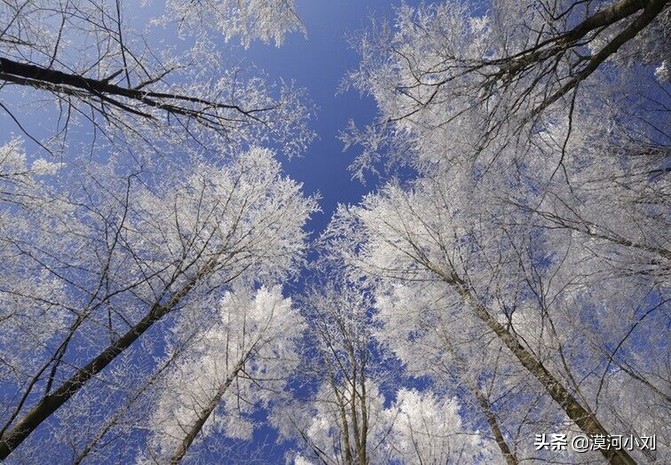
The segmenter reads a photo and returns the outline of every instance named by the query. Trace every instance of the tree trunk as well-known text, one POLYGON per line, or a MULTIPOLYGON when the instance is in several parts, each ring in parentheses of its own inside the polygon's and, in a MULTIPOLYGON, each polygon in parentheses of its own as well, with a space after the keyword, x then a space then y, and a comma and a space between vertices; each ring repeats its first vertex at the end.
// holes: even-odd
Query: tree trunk
POLYGON ((185 455, 198 434, 199 434, 207 420, 211 415, 232 383, 236 378, 242 368, 249 353, 247 353, 235 366, 232 372, 220 386, 217 392, 204 409, 200 412, 196 421, 187 433, 175 451, 169 463, 172 465, 178 465, 185 455))
POLYGON ((0 461, 6 458, 44 421, 64 404, 84 386, 92 378, 99 373, 120 354, 131 345, 154 324, 175 308, 180 302, 196 285, 202 278, 211 272, 216 262, 217 257, 213 257, 203 267, 198 274, 190 279, 180 290, 173 294, 166 305, 154 304, 148 314, 126 333, 115 342, 109 346, 52 393, 47 395, 36 405, 12 428, 0 437, 0 461))
MULTIPOLYGON (((485 307, 472 295, 465 282, 455 274, 449 275, 437 268, 428 264, 424 265, 438 275, 442 280, 455 289, 465 302, 469 304, 477 316, 489 329, 495 333, 498 337, 520 362, 541 384, 550 395, 561 407, 569 418, 586 434, 591 437, 595 435, 610 436, 609 432, 602 426, 593 413, 584 407, 580 403, 543 365, 535 356, 521 345, 515 336, 508 331, 504 326, 493 318, 485 307)), ((611 465, 636 465, 635 460, 624 450, 600 449, 601 454, 605 456, 611 465)))

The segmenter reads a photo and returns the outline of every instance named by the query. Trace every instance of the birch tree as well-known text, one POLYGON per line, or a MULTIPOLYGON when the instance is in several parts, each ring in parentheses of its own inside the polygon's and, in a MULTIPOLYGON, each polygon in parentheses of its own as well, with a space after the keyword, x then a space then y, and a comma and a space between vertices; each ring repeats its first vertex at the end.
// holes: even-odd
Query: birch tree
POLYGON ((191 141, 198 145, 208 140, 204 133, 214 132, 226 138, 233 145, 253 140, 257 144, 270 139, 281 143, 291 155, 301 151, 312 137, 303 123, 309 112, 302 101, 301 92, 288 85, 274 86, 249 70, 227 64, 217 40, 221 33, 226 40, 238 36, 245 46, 255 39, 281 43, 285 33, 303 30, 292 1, 198 2, 167 1, 165 14, 152 19, 159 7, 136 8, 125 2, 70 1, 57 3, 31 0, 3 2, 0 8, 0 88, 4 96, 1 108, 7 123, 16 126, 35 143, 56 155, 62 155, 86 133, 94 132, 89 145, 99 145, 101 140, 114 144, 144 145, 144 149, 158 149, 171 143, 191 141), (166 47, 155 28, 162 25, 167 27, 161 34, 189 39, 184 47, 166 47), (28 108, 40 108, 47 133, 35 127, 27 116, 28 108))
MULTIPOLYGON (((30 204, 3 208, 2 254, 4 263, 1 294, 3 300, 1 356, 3 373, 2 458, 7 457, 41 425, 81 392, 126 350, 138 343, 156 324, 175 313, 188 312, 229 288, 232 282, 274 284, 300 265, 304 248, 302 226, 316 205, 301 195, 299 185, 281 176, 279 165, 268 150, 253 149, 218 167, 194 154, 188 163, 175 161, 166 172, 166 163, 157 174, 153 168, 116 161, 80 170, 74 167, 55 184, 40 182, 39 176, 11 195, 30 200, 30 204)), ((94 400, 102 407, 101 391, 92 390, 94 400)), ((30 176, 30 170, 23 168, 18 171, 30 176)), ((20 162, 22 154, 12 156, 20 162)), ((15 145, 8 150, 21 150, 15 145)))
POLYGON ((460 405, 456 398, 440 398, 430 391, 420 392, 408 389, 399 389, 395 403, 390 406, 387 414, 392 417, 393 424, 390 436, 387 441, 388 447, 392 450, 391 457, 400 463, 424 463, 431 464, 454 463, 483 463, 492 462, 494 458, 491 442, 484 438, 479 431, 469 432, 461 422, 460 405))
MULTIPOLYGON (((414 142, 428 145, 433 132, 438 136, 447 128, 470 122, 480 129, 469 137, 473 155, 495 151, 499 145, 528 141, 528 137, 559 121, 571 120, 583 100, 596 101, 605 112, 602 116, 620 136, 619 145, 627 145, 641 160, 657 164, 654 169, 666 169, 668 160, 668 77, 669 44, 668 25, 671 18, 667 1, 656 2, 620 0, 609 2, 540 2, 496 1, 484 13, 464 3, 447 1, 413 7, 405 5, 398 9, 395 27, 383 24, 363 35, 358 47, 361 57, 360 67, 350 73, 347 84, 376 98, 380 112, 377 121, 365 130, 354 129, 345 137, 348 142, 361 142, 366 149, 355 168, 364 168, 376 159, 376 145, 389 139, 370 136, 405 131, 424 134, 414 142), (620 117, 609 114, 613 108, 620 117), (641 132, 640 123, 647 127, 641 132)), ((435 146, 418 153, 428 155, 434 151, 435 146)), ((407 146, 395 144, 397 151, 407 146)))
POLYGON ((320 268, 330 281, 313 286, 299 301, 308 326, 304 360, 299 370, 299 377, 304 380, 309 395, 298 393, 284 404, 279 404, 274 413, 275 422, 285 436, 297 438, 298 449, 292 458, 298 463, 343 464, 429 463, 475 463, 492 458, 493 443, 461 418, 459 401, 454 397, 446 397, 427 384, 422 391, 404 387, 409 381, 386 347, 376 339, 378 325, 376 306, 369 289, 343 279, 340 268, 321 264, 320 268))
MULTIPOLYGON (((586 262, 581 244, 566 242, 554 257, 544 249, 545 241, 559 248, 559 243, 532 230, 512 210, 495 212, 483 210, 485 198, 443 189, 446 184, 425 180, 409 192, 393 186, 378 195, 369 197, 363 206, 344 211, 334 219, 333 238, 345 237, 345 231, 362 227, 368 236, 347 256, 354 277, 367 276, 376 283, 376 293, 386 325, 382 332, 404 362, 458 390, 462 383, 488 395, 490 409, 510 452, 519 459, 534 457, 530 442, 536 433, 559 429, 563 434, 635 434, 654 425, 656 435, 666 434, 663 425, 669 411, 647 407, 645 421, 629 408, 619 408, 624 390, 616 394, 606 386, 639 384, 638 395, 628 390, 627 405, 668 403, 668 370, 651 361, 668 343, 668 333, 654 331, 668 319, 668 294, 658 284, 628 277, 603 278, 586 262), (479 218, 466 207, 475 204, 479 218), (565 427, 567 419, 575 423, 575 429, 565 427), (646 340, 646 344, 635 344, 631 338, 646 340), (458 373, 456 380, 448 375, 458 373)), ((634 463, 628 451, 604 450, 603 455, 612 463, 634 463)), ((342 242, 334 238, 336 251, 348 250, 342 242)), ((590 460, 587 455, 577 454, 570 461, 590 460)))
MULTIPOLYGON (((289 299, 282 298, 279 286, 271 289, 260 288, 255 294, 243 289, 226 294, 221 301, 213 318, 189 314, 176 326, 173 346, 178 348, 181 340, 195 331, 194 342, 188 350, 180 351, 178 362, 174 363, 158 393, 157 405, 150 417, 149 424, 152 431, 149 451, 145 453, 147 462, 166 463, 178 463, 195 455, 191 448, 204 440, 203 436, 217 435, 231 438, 250 439, 253 429, 258 426, 251 415, 259 405, 269 405, 273 392, 281 391, 289 373, 294 369, 298 361, 294 346, 303 328, 303 321, 289 299), (214 321, 210 327, 202 328, 203 321, 214 321)), ((222 461, 226 455, 224 448, 219 454, 222 461)), ((219 443, 223 440, 219 437, 208 442, 219 443)), ((213 447, 209 445, 210 457, 213 447)))
POLYGON ((315 395, 308 399, 294 399, 275 413, 279 426, 279 419, 287 416, 292 420, 283 427, 285 435, 296 435, 303 446, 303 456, 325 464, 359 464, 374 463, 386 438, 381 416, 383 399, 378 389, 378 384, 375 378, 378 372, 372 353, 375 342, 371 336, 371 300, 362 289, 344 286, 340 283, 328 282, 311 287, 299 303, 308 325, 303 366, 301 371, 308 384, 313 383, 317 385, 315 395))
POLYGON ((365 130, 354 129, 345 140, 360 143, 364 151, 353 167, 357 175, 384 158, 388 166, 409 165, 418 176, 410 182, 391 181, 356 207, 341 207, 326 235, 332 254, 345 257, 353 280, 365 278, 372 282, 385 326, 379 335, 414 372, 429 374, 449 389, 458 390, 473 416, 485 420, 506 461, 561 460, 576 463, 602 458, 614 464, 652 461, 664 451, 599 449, 583 454, 532 448, 533 435, 548 432, 571 436, 667 435, 669 379, 667 363, 647 362, 668 351, 668 332, 655 330, 668 326, 668 175, 668 82, 661 78, 667 49, 657 46, 666 40, 667 2, 496 3, 481 17, 460 3, 446 2, 414 8, 399 8, 396 24, 363 36, 360 47, 363 63, 351 76, 351 83, 377 99, 379 119, 365 130))
MULTIPOLYGON (((350 75, 351 84, 377 99, 379 118, 364 130, 354 128, 344 139, 364 148, 353 168, 358 176, 384 158, 388 166, 408 165, 418 174, 415 182, 391 182, 356 208, 341 208, 328 235, 334 254, 344 250, 355 280, 367 275, 375 284, 386 331, 399 357, 420 373, 427 373, 454 389, 465 387, 474 397, 472 415, 484 415, 508 463, 530 458, 576 462, 589 459, 584 455, 530 448, 531 438, 541 430, 590 436, 667 434, 669 380, 667 363, 645 362, 668 352, 668 323, 668 164, 669 160, 667 46, 668 2, 494 2, 486 13, 455 2, 399 8, 395 24, 361 36, 362 65, 350 75), (431 354, 430 364, 416 354, 431 354)), ((648 449, 628 451, 602 448, 598 450, 611 464, 653 460, 660 456, 648 449)))

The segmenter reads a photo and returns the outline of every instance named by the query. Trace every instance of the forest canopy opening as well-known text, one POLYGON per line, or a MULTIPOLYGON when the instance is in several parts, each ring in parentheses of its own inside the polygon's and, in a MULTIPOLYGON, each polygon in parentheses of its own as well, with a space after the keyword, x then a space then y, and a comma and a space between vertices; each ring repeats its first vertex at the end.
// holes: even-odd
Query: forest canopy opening
POLYGON ((671 78, 671 6, 663 0, 497 1, 407 1, 386 9, 387 17, 360 22, 366 2, 353 6, 275 0, 167 1, 138 6, 129 2, 6 0, 0 6, 0 321, 0 459, 8 463, 282 463, 304 464, 527 463, 659 463, 671 454, 671 78), (340 140, 355 153, 341 172, 326 167, 334 148, 318 138, 327 130, 340 131, 340 140), (324 76, 342 81, 339 99, 353 89, 363 96, 355 105, 319 108, 309 98, 337 92, 324 76), (349 39, 359 56, 355 66, 344 58, 347 46, 339 20, 370 24, 349 39), (362 197, 344 197, 351 176, 374 180, 362 197), (293 81, 250 65, 258 57, 286 73, 307 69, 293 81), (320 189, 340 191, 337 209, 320 208, 320 189))

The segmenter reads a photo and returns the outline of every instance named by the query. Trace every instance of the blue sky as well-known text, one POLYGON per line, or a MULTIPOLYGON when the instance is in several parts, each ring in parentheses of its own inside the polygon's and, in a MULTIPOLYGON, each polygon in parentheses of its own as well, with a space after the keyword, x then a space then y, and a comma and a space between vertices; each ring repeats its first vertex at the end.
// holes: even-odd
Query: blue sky
MULTIPOLYGON (((316 118, 310 123, 318 138, 311 145, 303 157, 283 161, 284 170, 293 178, 303 183, 305 192, 311 194, 317 192, 321 194, 320 206, 323 212, 314 216, 307 228, 317 234, 325 227, 338 203, 355 203, 374 187, 374 182, 368 182, 365 186, 352 178, 347 168, 357 154, 356 146, 343 153, 343 144, 337 137, 351 119, 364 124, 372 121, 375 114, 374 100, 355 91, 337 93, 338 88, 347 72, 358 65, 358 53, 349 46, 347 37, 370 27, 370 17, 393 19, 394 9, 400 2, 380 0, 342 0, 334 1, 312 0, 297 0, 297 10, 308 32, 307 38, 300 34, 289 35, 281 47, 256 43, 241 54, 250 62, 265 70, 271 79, 294 80, 297 85, 306 88, 308 96, 317 107, 316 118)), ((420 2, 413 1, 405 3, 415 4, 420 2)))

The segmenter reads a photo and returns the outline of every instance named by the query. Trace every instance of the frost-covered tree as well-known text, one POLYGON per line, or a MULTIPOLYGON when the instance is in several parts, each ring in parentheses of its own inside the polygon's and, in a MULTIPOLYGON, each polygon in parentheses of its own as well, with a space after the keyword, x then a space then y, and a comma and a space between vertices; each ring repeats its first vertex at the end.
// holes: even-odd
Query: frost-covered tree
MULTIPOLYGON (((384 25, 364 35, 360 43, 361 65, 348 76, 350 85, 374 97, 378 103, 380 114, 376 124, 363 131, 354 129, 347 138, 349 142, 362 142, 366 148, 357 168, 364 168, 374 161, 377 145, 389 140, 378 136, 386 132, 398 133, 398 129, 439 134, 447 128, 470 122, 480 127, 467 138, 474 154, 496 150, 496 139, 500 145, 522 140, 568 117, 569 124, 582 100, 596 101, 602 113, 601 118, 623 132, 622 144, 630 139, 632 153, 657 162, 656 170, 668 168, 668 131, 659 122, 660 117, 668 126, 668 77, 671 12, 668 1, 532 1, 502 0, 493 2, 486 11, 460 1, 433 2, 416 8, 406 5, 399 8, 394 27, 384 25), (648 125, 642 135, 635 125, 648 125)), ((395 149, 408 149, 405 144, 395 149)))
MULTIPOLYGON (((0 345, 3 395, 0 452, 4 459, 43 423, 79 394, 85 405, 102 407, 104 391, 97 380, 106 367, 140 340, 150 345, 155 336, 143 339, 143 335, 175 313, 191 312, 228 290, 233 281, 249 286, 276 283, 300 266, 305 245, 301 228, 316 205, 301 194, 299 185, 281 175, 280 167, 270 151, 256 148, 220 164, 209 162, 198 154, 153 166, 114 159, 103 165, 89 164, 62 168, 58 179, 44 180, 45 162, 26 165, 19 144, 13 144, 2 151, 13 164, 3 174, 11 204, 3 205, 1 243, 3 267, 0 291, 2 305, 0 345)), ((58 414, 61 422, 68 421, 67 407, 58 414)), ((114 379, 114 369, 105 371, 114 379)))
POLYGON ((448 1, 399 6, 396 20, 360 37, 361 64, 347 82, 376 99, 380 115, 362 131, 353 126, 343 138, 364 148, 352 169, 361 177, 368 169, 395 174, 356 206, 341 206, 320 241, 329 281, 292 300, 282 295, 282 282, 304 265, 305 220, 317 208, 281 170, 270 151, 248 145, 272 141, 289 154, 301 151, 312 137, 303 124, 308 111, 295 88, 278 88, 222 59, 224 43, 276 42, 303 29, 290 0, 168 1, 156 18, 133 19, 121 1, 5 1, 0 8, 0 109, 32 142, 13 137, 0 148, 0 458, 23 463, 63 462, 160 463, 231 461, 236 449, 254 441, 262 420, 297 449, 286 455, 297 464, 450 463, 648 463, 671 455, 671 334, 671 228, 670 38, 671 9, 667 0, 557 1, 496 0, 485 5, 448 1), (27 107, 55 105, 53 133, 45 134, 24 117, 27 107), (580 435, 596 439, 631 438, 629 443, 577 453, 570 445, 580 435), (157 32, 188 39, 167 50, 155 40, 157 32), (539 435, 564 436, 567 445, 554 450, 539 435), (82 134, 91 134, 88 156, 75 157, 82 134), (34 144, 69 157, 46 159, 31 150, 34 144))
POLYGON ((463 426, 459 409, 461 404, 454 398, 439 398, 430 391, 420 392, 414 390, 402 389, 397 392, 395 403, 387 409, 390 425, 390 434, 386 441, 391 453, 392 460, 405 464, 418 463, 429 464, 464 463, 462 464, 487 463, 493 462, 492 445, 479 431, 469 431, 463 426))
POLYGON ((429 390, 423 391, 402 388, 395 392, 396 399, 385 408, 385 399, 376 383, 368 379, 368 407, 371 420, 371 441, 367 446, 368 450, 365 457, 349 454, 343 448, 346 444, 344 426, 351 428, 345 421, 350 421, 348 407, 352 399, 344 397, 345 405, 326 388, 317 393, 313 406, 309 409, 302 408, 301 413, 305 412, 305 424, 301 434, 306 447, 294 456, 294 464, 406 464, 425 463, 434 464, 453 463, 458 464, 491 463, 495 457, 492 453, 492 444, 477 431, 470 432, 462 425, 458 401, 453 398, 440 398, 429 390))
POLYGON ((295 0, 227 0, 200 2, 196 5, 189 1, 181 0, 167 0, 166 5, 166 15, 156 21, 161 23, 177 21, 181 29, 188 31, 210 29, 219 32, 224 35, 226 42, 234 38, 238 38, 243 46, 249 46, 253 40, 259 39, 265 43, 274 42, 278 47, 283 43, 286 32, 305 32, 303 25, 295 9, 295 0))
MULTIPOLYGON (((213 315, 185 313, 173 331, 175 335, 168 357, 175 353, 177 358, 158 391, 158 399, 149 421, 152 433, 149 452, 145 452, 145 462, 176 463, 194 455, 189 449, 199 437, 218 435, 231 438, 250 439, 255 425, 252 413, 261 405, 268 406, 274 392, 282 391, 288 375, 299 361, 294 347, 303 329, 302 319, 289 300, 282 297, 280 287, 268 289, 262 288, 255 293, 243 289, 225 294, 213 315), (187 350, 180 348, 184 341, 191 341, 187 350), (213 322, 204 328, 203 321, 213 322)), ((225 456, 225 447, 220 455, 222 461, 225 456)), ((208 453, 214 452, 211 444, 208 453)), ((224 442, 216 439, 210 443, 224 442)))
POLYGON ((295 399, 276 412, 277 422, 288 415, 292 421, 284 426, 285 434, 296 435, 304 446, 304 456, 326 464, 358 464, 377 463, 380 449, 387 436, 380 417, 383 400, 377 386, 376 374, 379 375, 379 369, 373 358, 375 342, 372 337, 371 299, 363 289, 329 282, 319 284, 308 290, 300 302, 301 309, 308 323, 304 361, 301 368, 304 379, 317 385, 317 392, 309 399, 295 399))
POLYGON ((227 40, 238 36, 245 46, 255 39, 280 44, 286 32, 303 30, 291 0, 259 0, 208 2, 168 1, 163 15, 159 5, 141 7, 132 2, 78 1, 60 2, 29 0, 3 2, 0 6, 0 90, 3 96, 0 106, 7 124, 15 124, 36 143, 57 154, 89 132, 94 131, 93 143, 99 146, 101 137, 118 146, 127 143, 157 149, 175 141, 184 144, 188 138, 201 143, 206 139, 202 132, 216 132, 233 144, 253 140, 256 145, 269 138, 283 143, 288 153, 301 152, 311 136, 303 124, 307 113, 298 91, 288 86, 273 86, 260 77, 236 66, 227 65, 219 35, 227 40), (26 115, 33 108, 40 108, 47 133, 31 124, 26 115), (165 45, 165 34, 190 38, 179 47, 165 45))
MULTIPOLYGON (((300 193, 300 185, 283 177, 272 152, 254 147, 271 141, 288 156, 302 152, 312 137, 304 122, 309 113, 300 91, 289 85, 270 83, 255 73, 226 63, 224 43, 237 39, 247 48, 254 40, 280 45, 287 33, 304 31, 292 0, 200 2, 167 1, 165 5, 136 5, 131 2, 26 0, 0 4, 0 109, 8 126, 17 127, 27 139, 6 140, 0 151, 0 257, 4 264, 0 279, 0 461, 8 456, 31 462, 99 460, 110 447, 109 439, 147 428, 151 399, 156 402, 193 346, 192 336, 171 334, 172 326, 183 324, 185 313, 193 319, 230 295, 234 283, 241 300, 252 289, 272 289, 300 267, 305 246, 302 226, 316 205, 300 193), (58 158, 47 159, 35 154, 35 144, 58 158), (39 107, 40 121, 27 115, 39 107), (58 443, 58 454, 44 455, 58 443)), ((230 337, 252 334, 252 320, 267 323, 263 335, 275 334, 292 312, 278 300, 276 314, 268 303, 266 316, 240 311, 234 321, 251 324, 230 337)), ((248 356, 261 371, 280 362, 258 358, 269 355, 255 345, 248 356)), ((199 432, 194 425, 189 440, 183 439, 183 455, 199 432)), ((265 378, 245 363, 245 373, 254 373, 255 381, 265 378)), ((120 446, 118 458, 129 459, 120 446)))
MULTIPOLYGON (((340 210, 330 230, 334 253, 345 254, 353 280, 368 277, 374 284, 384 326, 379 335, 416 374, 424 374, 462 395, 471 390, 472 414, 488 422, 494 438, 519 460, 552 456, 553 452, 532 450, 532 437, 538 432, 597 435, 667 435, 668 409, 655 409, 653 405, 668 403, 668 365, 656 357, 668 344, 669 333, 657 330, 668 322, 668 289, 662 282, 600 270, 602 260, 593 256, 590 241, 579 241, 568 232, 533 227, 533 215, 506 202, 497 203, 497 190, 463 190, 464 186, 448 178, 422 179, 409 187, 391 186, 367 198, 363 206, 340 210), (352 229, 365 238, 349 244, 352 229), (624 393, 629 392, 626 403, 638 408, 621 407, 624 393), (625 386, 639 385, 637 394, 625 386)), ((611 463, 633 463, 629 451, 602 450, 611 463)), ((574 454, 568 461, 593 460, 590 454, 574 454)))
POLYGON ((494 443, 461 418, 459 400, 433 390, 431 385, 425 385, 422 391, 404 387, 409 381, 388 351, 389 346, 380 344, 375 336, 379 323, 376 317, 377 311, 369 289, 334 277, 341 272, 331 264, 327 274, 331 280, 313 287, 299 301, 308 326, 305 339, 305 356, 299 372, 309 394, 299 392, 293 398, 275 408, 274 417, 283 434, 297 438, 298 448, 293 457, 296 463, 340 464, 484 463, 492 458, 494 443))
POLYGON ((529 460, 560 460, 576 463, 604 458, 611 463, 650 461, 667 453, 658 445, 658 451, 603 448, 585 454, 534 448, 534 434, 596 435, 668 436, 670 378, 668 360, 660 361, 658 355, 669 351, 669 318, 669 175, 669 82, 659 77, 668 55, 668 2, 500 2, 483 11, 453 1, 399 9, 395 26, 385 26, 361 39, 362 66, 351 75, 352 84, 377 99, 379 119, 364 131, 353 130, 348 141, 362 143, 364 152, 353 169, 375 168, 383 155, 390 166, 407 165, 417 174, 413 181, 391 181, 356 207, 341 207, 326 235, 332 254, 346 258, 352 280, 369 279, 385 325, 379 335, 414 373, 428 375, 467 402, 468 417, 487 425, 509 464, 529 460))

